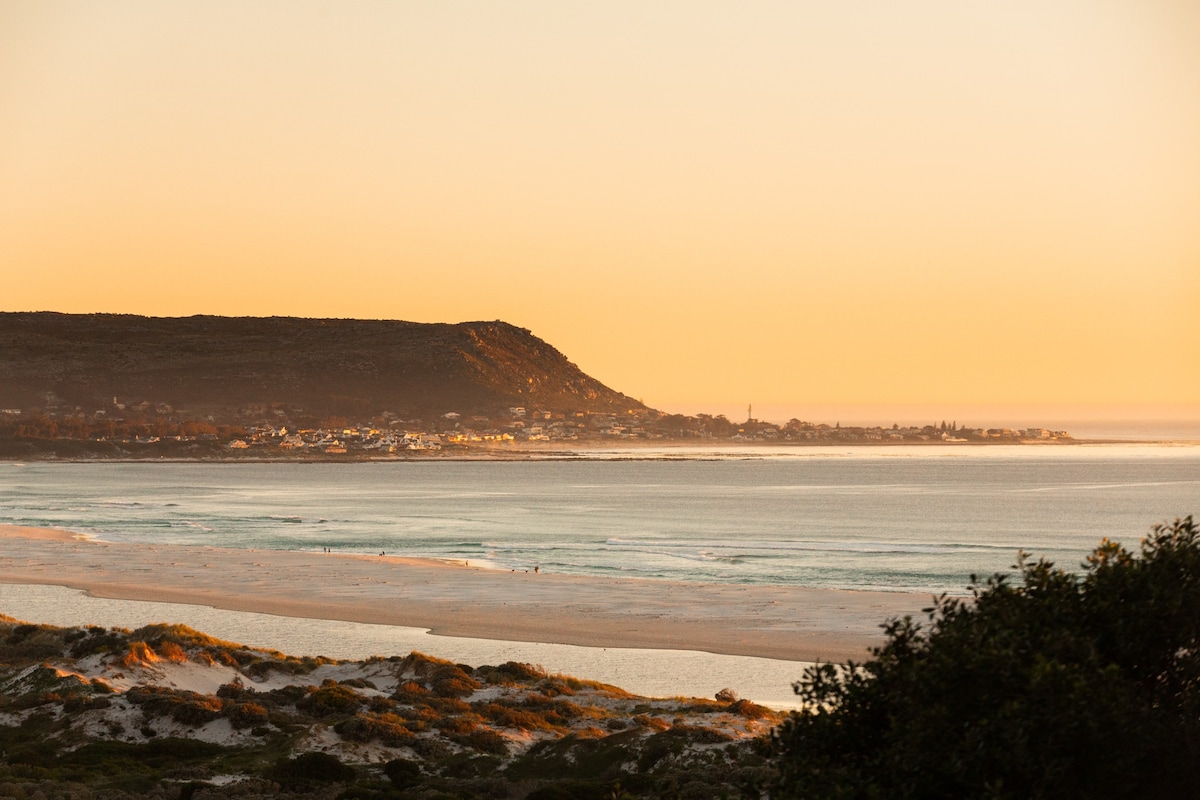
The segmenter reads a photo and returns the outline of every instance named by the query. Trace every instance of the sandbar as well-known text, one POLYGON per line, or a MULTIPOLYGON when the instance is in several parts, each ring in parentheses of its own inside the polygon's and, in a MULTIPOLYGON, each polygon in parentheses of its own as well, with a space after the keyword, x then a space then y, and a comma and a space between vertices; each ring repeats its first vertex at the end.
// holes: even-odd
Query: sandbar
POLYGON ((799 661, 862 661, 883 639, 881 625, 889 618, 910 614, 916 617, 931 598, 926 595, 759 585, 711 584, 505 571, 460 563, 386 556, 92 541, 63 531, 0 525, 0 583, 67 586, 104 598, 192 604, 275 615, 426 628, 438 635, 589 646, 688 650, 799 661))

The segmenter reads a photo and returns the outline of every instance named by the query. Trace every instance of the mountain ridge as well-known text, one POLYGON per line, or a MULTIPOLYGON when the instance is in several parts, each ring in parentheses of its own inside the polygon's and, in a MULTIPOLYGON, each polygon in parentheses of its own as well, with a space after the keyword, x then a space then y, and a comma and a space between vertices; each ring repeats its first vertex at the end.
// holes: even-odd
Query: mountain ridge
POLYGON ((525 329, 500 320, 453 323, 418 323, 405 321, 291 317, 154 317, 120 314, 71 314, 44 312, 0 312, 0 406, 27 407, 70 404, 86 410, 112 407, 115 398, 162 403, 194 413, 227 417, 248 406, 288 406, 316 414, 358 416, 390 412, 402 415, 492 413, 515 405, 554 411, 621 412, 645 407, 586 374, 554 347, 525 329))

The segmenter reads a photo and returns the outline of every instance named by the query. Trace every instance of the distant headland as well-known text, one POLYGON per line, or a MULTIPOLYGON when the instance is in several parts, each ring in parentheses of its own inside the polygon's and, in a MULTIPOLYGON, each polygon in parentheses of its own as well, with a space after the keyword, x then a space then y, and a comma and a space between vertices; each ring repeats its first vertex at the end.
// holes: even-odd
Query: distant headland
POLYGON ((722 416, 666 414, 608 387, 583 372, 555 348, 526 330, 501 321, 436 324, 373 320, 193 316, 184 318, 32 312, 0 314, 0 458, 368 458, 504 452, 509 450, 648 442, 814 444, 1074 443, 1066 431, 977 427, 942 421, 923 426, 847 427, 794 419, 780 425, 751 418, 738 422, 722 416))

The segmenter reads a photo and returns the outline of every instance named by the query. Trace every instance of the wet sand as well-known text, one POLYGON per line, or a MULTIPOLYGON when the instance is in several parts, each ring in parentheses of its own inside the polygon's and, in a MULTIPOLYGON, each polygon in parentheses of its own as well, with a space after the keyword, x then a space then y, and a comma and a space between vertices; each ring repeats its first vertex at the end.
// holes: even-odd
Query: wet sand
POLYGON ((918 613, 930 600, 927 595, 727 584, 705 584, 503 571, 434 560, 305 552, 97 542, 57 530, 0 526, 0 583, 58 585, 83 590, 97 597, 206 605, 222 609, 298 617, 420 627, 439 635, 605 647, 677 649, 802 661, 863 660, 869 647, 882 642, 881 624, 889 617, 918 613))

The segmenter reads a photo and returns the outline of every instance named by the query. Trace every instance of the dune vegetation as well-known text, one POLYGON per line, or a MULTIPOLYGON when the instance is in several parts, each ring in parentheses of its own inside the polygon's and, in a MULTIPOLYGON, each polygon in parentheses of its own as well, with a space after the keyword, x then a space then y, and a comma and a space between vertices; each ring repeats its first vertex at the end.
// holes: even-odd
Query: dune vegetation
POLYGON ((352 662, 295 657, 218 640, 180 625, 150 625, 136 630, 34 626, 4 616, 0 626, 0 797, 95 798, 155 797, 412 798, 706 797, 758 795, 771 772, 757 742, 779 721, 781 715, 724 691, 719 699, 653 699, 635 696, 615 687, 547 672, 538 666, 513 662, 473 667, 417 653, 352 662))

